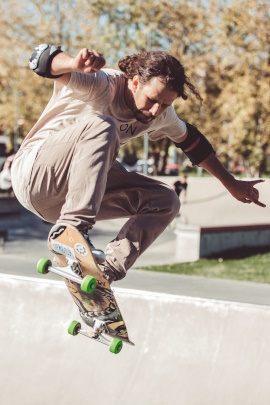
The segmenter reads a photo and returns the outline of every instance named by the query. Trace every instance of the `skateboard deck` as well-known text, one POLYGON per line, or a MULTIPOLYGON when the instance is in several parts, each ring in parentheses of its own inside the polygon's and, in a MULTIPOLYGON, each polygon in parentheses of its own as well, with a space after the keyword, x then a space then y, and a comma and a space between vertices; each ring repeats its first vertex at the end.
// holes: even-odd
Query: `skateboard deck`
MULTIPOLYGON (((66 224, 60 225, 52 228, 48 238, 48 247, 55 255, 54 260, 59 268, 63 270, 63 277, 69 291, 75 303, 78 307, 82 319, 90 328, 90 332, 83 331, 83 334, 94 339, 99 336, 101 332, 113 338, 117 338, 124 342, 134 345, 129 339, 126 326, 110 285, 98 265, 93 255, 88 243, 80 232, 75 228, 66 224), (81 281, 85 277, 93 276, 96 281, 95 289, 91 293, 82 291, 81 287, 77 280, 81 281), (95 335, 97 329, 99 334, 95 335)), ((97 339, 104 343, 101 339, 97 339)))

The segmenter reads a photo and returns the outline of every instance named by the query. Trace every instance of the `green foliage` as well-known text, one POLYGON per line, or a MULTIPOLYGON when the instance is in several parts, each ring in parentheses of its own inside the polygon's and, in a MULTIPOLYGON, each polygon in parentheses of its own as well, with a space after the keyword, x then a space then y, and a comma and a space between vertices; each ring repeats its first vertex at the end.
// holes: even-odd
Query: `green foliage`
POLYGON ((168 273, 180 274, 184 275, 195 276, 210 278, 226 279, 264 283, 270 283, 270 252, 262 254, 255 254, 252 256, 235 259, 225 259, 221 258, 211 259, 201 259, 196 262, 171 264, 159 266, 150 266, 142 268, 145 270, 168 273))
MULTIPOLYGON (((33 47, 42 42, 48 42, 62 45, 63 49, 73 55, 84 46, 96 49, 103 53, 107 60, 107 66, 116 67, 120 56, 148 49, 165 49, 181 60, 191 81, 199 90, 204 100, 202 107, 189 91, 187 102, 180 99, 175 102, 175 108, 180 118, 196 125, 209 139, 224 163, 239 161, 244 164, 251 174, 259 173, 268 167, 270 115, 270 38, 269 31, 270 15, 269 10, 270 0, 239 0, 223 1, 209 0, 205 2, 198 0, 151 0, 147 2, 126 0, 64 0, 60 3, 51 0, 44 2, 40 0, 21 2, 17 0, 0 3, 0 41, 1 45, 0 74, 0 129, 12 134, 15 126, 15 100, 17 91, 23 91, 24 95, 20 99, 20 117, 24 119, 25 123, 20 132, 25 135, 36 121, 44 108, 51 95, 53 82, 36 76, 27 69, 28 59, 33 47)), ((169 140, 162 140, 150 146, 150 151, 156 160, 161 153, 163 168, 170 144, 169 140)), ((144 141, 137 139, 126 149, 133 148, 137 154, 141 153, 144 141)))

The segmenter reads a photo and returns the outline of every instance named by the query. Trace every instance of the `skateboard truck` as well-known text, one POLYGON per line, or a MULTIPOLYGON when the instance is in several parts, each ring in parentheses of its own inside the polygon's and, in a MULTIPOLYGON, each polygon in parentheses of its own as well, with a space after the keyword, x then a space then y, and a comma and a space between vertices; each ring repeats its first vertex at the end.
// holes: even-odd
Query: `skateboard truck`
POLYGON ((95 322, 93 327, 94 333, 95 331, 98 335, 99 334, 106 329, 106 324, 105 322, 98 319, 95 319, 95 322))
POLYGON ((82 271, 78 261, 69 257, 66 257, 66 261, 68 265, 71 269, 73 272, 74 273, 80 276, 82 275, 82 271))
POLYGON ((106 345, 109 346, 109 349, 111 353, 117 354, 121 351, 123 346, 123 342, 119 339, 115 338, 111 341, 106 338, 102 335, 102 333, 106 327, 106 323, 95 318, 95 322, 93 328, 89 328, 88 330, 82 329, 81 325, 82 324, 76 321, 72 321, 68 329, 68 333, 74 336, 80 334, 100 342, 101 343, 106 345))
POLYGON ((67 258, 67 267, 52 266, 52 261, 46 258, 41 258, 37 264, 37 271, 42 274, 46 274, 50 272, 54 273, 76 283, 80 284, 81 290, 87 293, 91 293, 95 290, 97 282, 95 278, 88 275, 83 278, 76 273, 78 272, 82 273, 79 263, 73 259, 67 258))

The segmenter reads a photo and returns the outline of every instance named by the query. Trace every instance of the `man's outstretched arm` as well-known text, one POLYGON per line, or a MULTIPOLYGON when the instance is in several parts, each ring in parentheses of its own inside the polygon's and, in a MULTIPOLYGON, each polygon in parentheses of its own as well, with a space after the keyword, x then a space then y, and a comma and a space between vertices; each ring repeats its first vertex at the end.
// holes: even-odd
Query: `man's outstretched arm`
POLYGON ((259 191, 254 186, 259 183, 265 181, 263 180, 242 181, 236 179, 229 173, 216 156, 211 145, 205 137, 193 126, 187 123, 187 131, 185 136, 174 142, 176 146, 182 149, 194 165, 199 165, 218 179, 236 199, 244 203, 253 203, 261 207, 266 207, 266 205, 259 201, 259 191))

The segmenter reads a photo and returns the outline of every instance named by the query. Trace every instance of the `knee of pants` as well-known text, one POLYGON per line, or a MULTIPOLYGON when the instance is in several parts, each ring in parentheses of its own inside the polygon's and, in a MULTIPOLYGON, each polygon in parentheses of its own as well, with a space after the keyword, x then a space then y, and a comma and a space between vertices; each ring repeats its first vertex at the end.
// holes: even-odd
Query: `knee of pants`
POLYGON ((172 221, 179 212, 180 208, 180 202, 178 197, 174 190, 170 188, 165 186, 157 187, 153 193, 153 191, 149 193, 150 201, 150 206, 152 211, 162 213, 163 219, 168 222, 172 221))
POLYGON ((169 217, 173 218, 179 213, 180 207, 180 202, 179 198, 173 189, 167 189, 167 191, 164 196, 167 202, 167 206, 168 212, 169 217))

